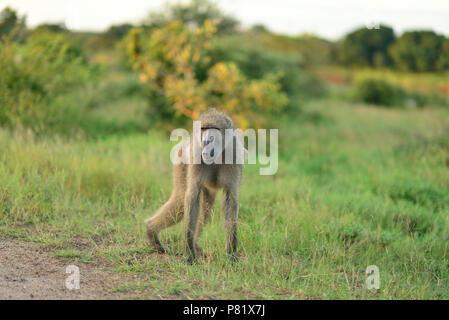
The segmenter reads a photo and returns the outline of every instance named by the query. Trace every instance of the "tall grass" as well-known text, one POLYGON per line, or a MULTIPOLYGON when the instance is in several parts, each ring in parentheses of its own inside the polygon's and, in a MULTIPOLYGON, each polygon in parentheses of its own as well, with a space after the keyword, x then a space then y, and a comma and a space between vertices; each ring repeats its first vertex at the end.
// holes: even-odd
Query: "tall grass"
POLYGON ((171 188, 170 142, 165 134, 156 130, 128 135, 109 135, 103 139, 89 140, 77 138, 37 137, 28 131, 0 131, 0 234, 36 242, 68 260, 109 263, 119 272, 137 274, 138 282, 121 284, 116 291, 142 291, 142 297, 221 298, 285 298, 289 299, 356 298, 448 298, 449 170, 449 141, 446 121, 448 112, 442 109, 402 110, 380 109, 323 100, 307 104, 301 117, 277 120, 280 131, 280 161, 277 176, 259 176, 257 166, 246 166, 241 193, 239 220, 239 249, 242 256, 238 265, 229 264, 223 250, 225 238, 218 199, 211 224, 206 228, 200 241, 208 256, 200 264, 192 266, 182 263, 182 224, 163 232, 162 239, 169 251, 167 255, 158 255, 149 248, 145 240, 144 221, 168 198, 171 188), (368 290, 365 285, 365 270, 368 265, 376 265, 380 268, 381 288, 377 291, 368 290))

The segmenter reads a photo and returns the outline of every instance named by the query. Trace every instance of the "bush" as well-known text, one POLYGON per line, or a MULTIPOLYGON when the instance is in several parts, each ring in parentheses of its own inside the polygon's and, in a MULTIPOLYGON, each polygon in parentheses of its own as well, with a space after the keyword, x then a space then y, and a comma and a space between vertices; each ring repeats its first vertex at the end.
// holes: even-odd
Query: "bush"
POLYGON ((447 52, 445 57, 443 44, 445 40, 445 36, 439 35, 432 31, 414 31, 410 32, 406 32, 399 38, 395 41, 389 49, 391 55, 394 61, 396 68, 402 71, 410 71, 423 72, 445 70, 447 66, 447 52))
POLYGON ((64 116, 63 106, 51 104, 61 95, 82 84, 93 76, 95 70, 89 67, 85 56, 81 48, 72 43, 64 34, 45 31, 41 33, 35 33, 22 45, 11 41, 5 37, 0 43, 0 124, 12 127, 19 125, 36 129, 42 129, 50 123, 55 123, 58 117, 64 116))
POLYGON ((356 83, 352 93, 352 97, 357 101, 362 101, 366 103, 378 105, 391 106, 401 104, 403 100, 404 94, 403 90, 390 84, 386 81, 374 79, 366 79, 356 83))
POLYGON ((281 90, 285 92, 290 96, 313 97, 319 96, 325 94, 325 88, 323 83, 309 72, 306 71, 301 55, 294 52, 284 53, 269 49, 256 42, 255 44, 244 36, 233 36, 219 39, 213 43, 211 51, 211 57, 214 62, 229 61, 235 62, 241 71, 250 79, 257 79, 271 73, 276 73, 280 75, 279 83, 281 84, 281 90))
POLYGON ((391 84, 385 81, 376 79, 366 79, 357 82, 351 92, 353 100, 360 101, 371 104, 387 106, 389 107, 394 106, 400 106, 410 108, 422 107, 429 105, 435 105, 446 106, 448 103, 448 98, 440 94, 433 93, 423 94, 424 93, 406 91, 400 87, 391 84))
POLYGON ((216 22, 216 28, 218 33, 234 33, 239 23, 235 18, 224 13, 214 2, 207 0, 193 0, 186 3, 168 3, 162 10, 151 12, 147 18, 143 22, 144 25, 150 29, 163 27, 175 21, 179 21, 186 25, 198 27, 204 24, 207 20, 216 22))
POLYGON ((133 29, 120 46, 126 50, 135 70, 139 73, 141 81, 150 85, 150 96, 153 112, 164 118, 169 118, 173 124, 185 122, 188 118, 196 119, 200 113, 212 105, 227 112, 231 112, 238 125, 243 128, 251 124, 258 126, 264 122, 263 113, 281 109, 288 103, 287 96, 281 91, 281 87, 278 81, 280 74, 269 73, 258 79, 250 79, 242 73, 237 64, 233 62, 221 62, 215 63, 210 56, 211 48, 210 43, 212 37, 216 31, 215 26, 207 20, 202 27, 194 29, 186 27, 182 22, 175 22, 155 30, 148 36, 143 29, 133 29))
POLYGON ((341 64, 349 66, 363 66, 380 67, 389 66, 391 63, 391 59, 388 53, 387 49, 395 40, 395 35, 393 29, 387 26, 382 25, 377 29, 369 29, 365 27, 356 30, 350 33, 338 44, 336 52, 337 59, 341 64))

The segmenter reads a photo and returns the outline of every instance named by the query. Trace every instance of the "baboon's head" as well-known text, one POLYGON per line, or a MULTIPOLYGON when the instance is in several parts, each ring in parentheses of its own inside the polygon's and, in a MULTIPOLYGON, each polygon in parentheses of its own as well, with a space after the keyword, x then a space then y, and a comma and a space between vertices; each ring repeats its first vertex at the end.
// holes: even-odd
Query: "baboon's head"
POLYGON ((219 111, 214 108, 209 108, 208 110, 200 115, 198 119, 201 123, 202 130, 212 128, 220 130, 229 129, 233 128, 233 122, 231 118, 224 113, 219 111))
POLYGON ((201 144, 203 160, 207 163, 212 163, 217 156, 221 155, 225 145, 225 130, 234 128, 232 119, 224 113, 218 111, 214 108, 209 108, 207 111, 201 114, 198 120, 201 122, 201 144))

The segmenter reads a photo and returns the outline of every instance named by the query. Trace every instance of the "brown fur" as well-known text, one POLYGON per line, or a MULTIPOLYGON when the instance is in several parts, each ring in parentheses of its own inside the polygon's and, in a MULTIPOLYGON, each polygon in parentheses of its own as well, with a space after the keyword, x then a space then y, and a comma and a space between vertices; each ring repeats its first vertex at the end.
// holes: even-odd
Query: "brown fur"
MULTIPOLYGON (((202 228, 209 221, 214 200, 219 189, 223 189, 222 211, 224 216, 227 238, 226 245, 228 253, 233 259, 237 259, 237 227, 239 190, 243 167, 241 164, 181 164, 173 166, 173 190, 169 199, 156 213, 151 219, 147 220, 147 234, 151 245, 160 253, 166 253, 157 235, 160 231, 177 223, 185 216, 185 237, 189 263, 194 261, 203 253, 196 240, 201 234, 202 228)), ((234 128, 232 121, 228 116, 213 109, 206 112, 199 117, 202 128, 213 127, 219 129, 224 137, 224 130, 234 128)), ((192 157, 193 148, 190 148, 190 156, 192 157)), ((223 156, 227 150, 223 149, 223 156)))

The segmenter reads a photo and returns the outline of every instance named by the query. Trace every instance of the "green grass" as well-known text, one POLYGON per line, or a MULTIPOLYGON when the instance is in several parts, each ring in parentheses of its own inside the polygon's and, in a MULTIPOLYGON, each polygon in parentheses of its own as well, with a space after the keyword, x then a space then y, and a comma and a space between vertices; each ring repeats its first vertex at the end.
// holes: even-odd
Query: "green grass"
MULTIPOLYGON (((340 95, 343 94, 350 98, 356 98, 353 93, 345 92, 352 87, 368 80, 373 81, 380 81, 389 85, 396 91, 394 95, 389 98, 396 101, 390 101, 390 106, 414 108, 417 107, 436 106, 435 105, 447 107, 449 104, 449 87, 447 79, 449 74, 445 72, 417 73, 413 72, 398 72, 393 70, 387 69, 357 68, 346 68, 339 66, 322 66, 317 68, 316 72, 319 78, 331 85, 331 87, 337 86, 340 95)), ((384 92, 383 98, 388 93, 384 92)), ((381 92, 376 95, 381 95, 381 92)))
MULTIPOLYGON (((122 292, 142 291, 142 296, 175 298, 350 299, 382 299, 449 298, 449 158, 448 111, 443 109, 393 110, 349 104, 341 101, 319 100, 305 105, 303 114, 278 121, 280 137, 279 172, 274 176, 258 176, 258 166, 246 166, 241 190, 239 220, 239 239, 240 263, 233 265, 227 261, 224 251, 225 235, 217 199, 211 224, 205 230, 200 242, 209 256, 199 264, 191 266, 182 261, 182 223, 163 232, 161 236, 168 249, 168 255, 158 255, 149 248, 145 240, 144 222, 169 196, 171 188, 170 142, 166 133, 156 130, 145 133, 132 132, 127 135, 105 135, 102 139, 38 137, 27 131, 0 131, 0 234, 38 243, 64 259, 86 262, 105 261, 119 273, 136 274, 139 280, 135 283, 122 282, 115 290, 122 292), (381 289, 372 291, 365 288, 365 270, 368 265, 377 265, 380 270, 381 289)), ((113 108, 122 108, 118 102, 93 111, 97 115, 108 114, 112 121, 119 121, 113 108)), ((138 105, 143 103, 136 100, 135 105, 124 107, 139 116, 138 105)))

